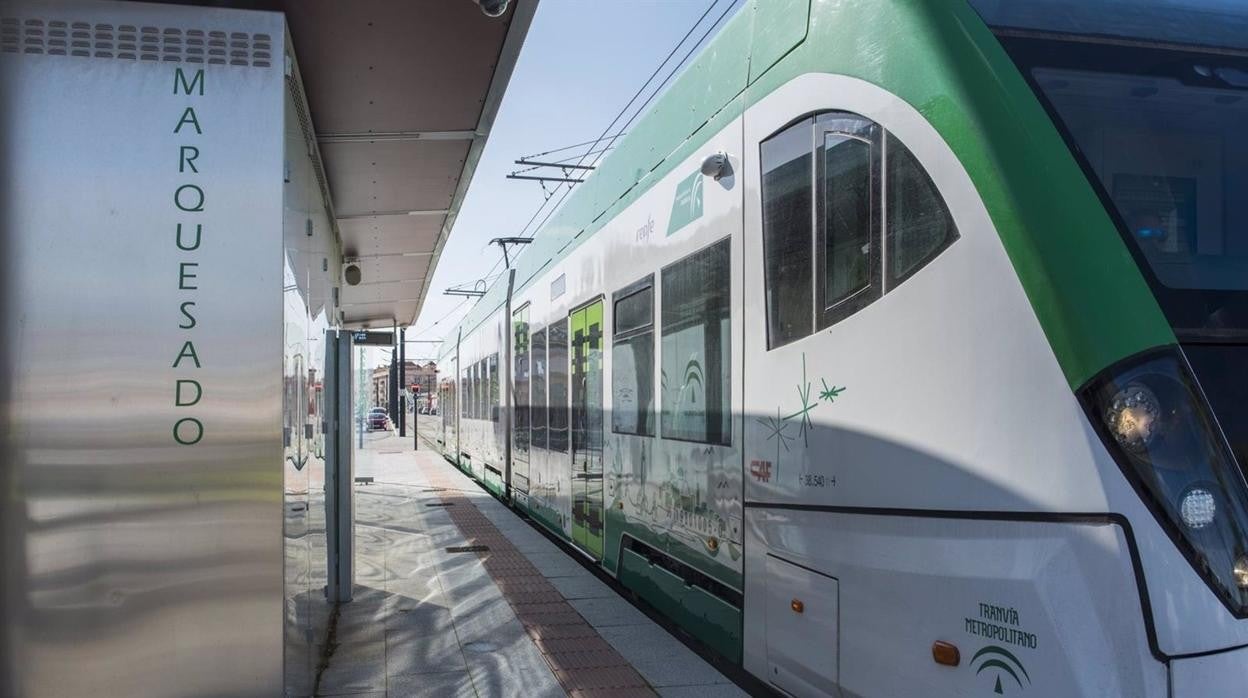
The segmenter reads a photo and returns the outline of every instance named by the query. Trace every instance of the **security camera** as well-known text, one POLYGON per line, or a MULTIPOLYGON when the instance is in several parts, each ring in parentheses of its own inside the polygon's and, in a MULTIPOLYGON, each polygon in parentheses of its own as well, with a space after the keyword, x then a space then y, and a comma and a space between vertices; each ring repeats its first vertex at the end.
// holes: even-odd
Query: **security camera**
POLYGON ((349 263, 344 266, 343 275, 345 282, 350 286, 356 286, 361 282, 362 276, 362 272, 359 266, 353 263, 349 263))
POLYGON ((510 0, 475 0, 485 15, 492 18, 501 17, 506 11, 510 0))

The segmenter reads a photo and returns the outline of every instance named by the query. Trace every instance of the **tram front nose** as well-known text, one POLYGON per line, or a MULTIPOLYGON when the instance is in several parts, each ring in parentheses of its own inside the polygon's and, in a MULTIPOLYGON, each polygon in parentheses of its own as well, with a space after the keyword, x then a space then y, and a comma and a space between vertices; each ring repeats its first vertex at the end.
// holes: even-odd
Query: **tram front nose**
POLYGON ((1236 649, 1209 655, 1173 660, 1170 664, 1172 698, 1227 698, 1243 696, 1248 685, 1248 647, 1236 649))

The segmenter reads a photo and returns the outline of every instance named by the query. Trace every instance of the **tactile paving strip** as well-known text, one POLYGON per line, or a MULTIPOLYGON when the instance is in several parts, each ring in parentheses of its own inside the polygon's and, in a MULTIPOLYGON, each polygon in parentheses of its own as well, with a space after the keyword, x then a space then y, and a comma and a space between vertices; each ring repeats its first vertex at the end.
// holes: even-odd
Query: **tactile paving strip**
POLYGON ((657 695, 643 678, 609 643, 605 641, 541 574, 470 500, 453 489, 457 485, 437 468, 422 466, 430 482, 440 490, 439 496, 452 521, 464 535, 469 545, 488 545, 488 551, 475 553, 482 559, 484 567, 511 606, 567 693, 575 698, 651 698, 657 695))

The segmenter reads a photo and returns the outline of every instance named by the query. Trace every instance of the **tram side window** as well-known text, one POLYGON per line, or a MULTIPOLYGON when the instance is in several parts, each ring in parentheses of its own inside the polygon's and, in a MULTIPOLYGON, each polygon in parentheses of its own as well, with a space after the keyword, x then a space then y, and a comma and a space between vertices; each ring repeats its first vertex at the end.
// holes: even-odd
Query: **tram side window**
POLYGON ((762 179, 762 218, 769 348, 775 348, 809 335, 813 328, 812 293, 812 201, 813 177, 811 142, 813 119, 808 118, 790 127, 763 143, 761 147, 762 179))
POLYGON ((489 386, 490 380, 488 360, 483 358, 479 363, 480 371, 480 401, 478 413, 478 418, 482 420, 488 420, 490 408, 489 399, 489 386))
POLYGON ((499 413, 500 409, 499 400, 500 392, 498 363, 499 357, 498 352, 490 355, 488 360, 489 380, 489 401, 490 419, 497 424, 499 421, 499 413))
POLYGON ((492 379, 491 368, 488 358, 481 360, 480 365, 481 387, 481 404, 479 414, 479 418, 483 420, 490 420, 491 405, 490 399, 491 395, 491 385, 492 379))
POLYGON ((726 238, 663 269, 661 277, 661 435, 665 438, 716 444, 729 444, 731 440, 731 415, 730 240, 726 238))
POLYGON ((478 361, 474 366, 474 385, 475 393, 474 398, 475 412, 474 417, 479 420, 483 418, 485 410, 485 366, 483 361, 478 361))
POLYGON ((480 385, 479 374, 479 364, 475 363, 470 366, 470 386, 472 399, 469 417, 476 420, 479 416, 480 404, 480 394, 479 389, 480 385))
POLYGON ((949 211, 931 179, 908 148, 890 135, 888 139, 886 155, 888 211, 887 223, 888 275, 890 287, 903 281, 936 256, 959 237, 949 211))
POLYGON ((474 399, 473 419, 480 419, 483 408, 483 396, 482 392, 483 380, 483 365, 479 361, 473 364, 473 377, 474 399))
POLYGON ((821 301, 817 325, 822 330, 863 307, 881 295, 879 235, 880 206, 877 198, 879 175, 879 127, 872 122, 854 115, 835 112, 821 115, 816 120, 816 161, 819 204, 816 208, 817 232, 820 238, 816 248, 817 282, 816 297, 821 301))
POLYGON ((544 329, 532 333, 532 350, 531 399, 530 418, 532 427, 531 436, 531 444, 533 448, 546 449, 548 442, 547 413, 546 407, 547 399, 547 364, 546 333, 544 329))
POLYGON ((654 376, 653 299, 653 277, 652 275, 615 293, 613 299, 612 390, 612 429, 614 433, 654 436, 653 390, 654 376))
POLYGON ((454 405, 454 401, 453 397, 454 393, 449 383, 444 381, 439 394, 439 414, 444 431, 450 427, 451 421, 451 411, 454 405))
POLYGON ((461 398, 460 411, 461 418, 466 419, 470 417, 471 396, 469 374, 470 376, 470 369, 466 368, 461 371, 460 388, 461 386, 460 394, 461 398))
POLYGON ((569 402, 568 321, 566 317, 549 326, 548 344, 549 364, 549 447, 550 451, 567 452, 569 444, 569 402))

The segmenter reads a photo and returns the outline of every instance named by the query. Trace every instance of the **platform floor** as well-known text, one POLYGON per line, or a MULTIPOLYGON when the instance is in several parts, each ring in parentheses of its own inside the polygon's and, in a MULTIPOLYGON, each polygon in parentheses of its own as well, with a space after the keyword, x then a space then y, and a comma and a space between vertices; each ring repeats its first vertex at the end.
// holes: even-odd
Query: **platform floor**
POLYGON ((411 439, 373 433, 357 456, 356 476, 374 477, 374 483, 356 486, 356 585, 354 602, 342 606, 317 681, 316 696, 429 697, 643 696, 728 698, 746 695, 740 688, 514 513, 431 450, 413 451, 411 439), (489 550, 456 552, 447 549, 486 545, 489 550))

